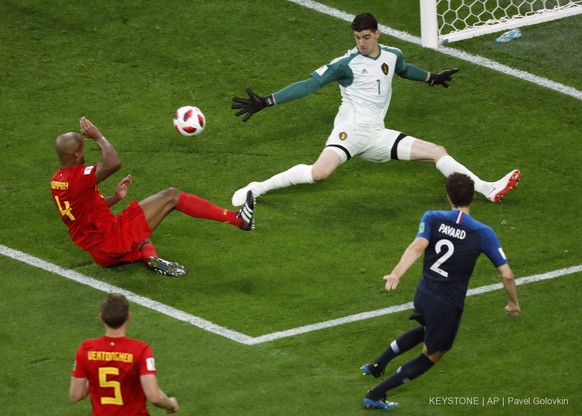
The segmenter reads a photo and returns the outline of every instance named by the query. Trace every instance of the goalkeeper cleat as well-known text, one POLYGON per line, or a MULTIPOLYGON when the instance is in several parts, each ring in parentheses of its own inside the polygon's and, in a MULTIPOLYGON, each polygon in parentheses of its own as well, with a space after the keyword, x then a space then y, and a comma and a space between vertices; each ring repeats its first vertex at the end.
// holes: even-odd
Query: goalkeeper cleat
POLYGON ((256 200, 260 195, 259 191, 258 193, 257 186, 258 182, 251 182, 246 186, 238 190, 233 194, 231 202, 233 206, 242 206, 247 199, 247 192, 252 191, 253 196, 256 200))
POLYGON ((178 263, 174 262, 170 262, 166 260, 160 258, 154 257, 150 257, 147 263, 148 267, 154 271, 162 275, 173 277, 179 277, 187 275, 187 269, 182 265, 178 263))
POLYGON ((365 407, 371 409, 390 410, 395 408, 399 406, 399 404, 400 403, 387 401, 386 399, 373 400, 368 398, 364 398, 363 403, 365 407))
POLYGON ((368 364, 365 364, 359 368, 363 371, 363 375, 372 375, 374 378, 378 378, 384 374, 384 369, 380 367, 377 363, 372 363, 368 364))
POLYGON ((246 200, 243 205, 239 210, 236 215, 236 217, 241 219, 243 223, 239 228, 246 231, 250 231, 255 228, 254 217, 254 208, 255 202, 254 197, 252 191, 248 190, 246 194, 246 200))
POLYGON ((506 194, 515 188, 518 184, 521 178, 521 174, 519 170, 515 169, 507 174, 501 179, 493 183, 489 192, 487 193, 486 198, 493 202, 499 202, 504 198, 506 194))

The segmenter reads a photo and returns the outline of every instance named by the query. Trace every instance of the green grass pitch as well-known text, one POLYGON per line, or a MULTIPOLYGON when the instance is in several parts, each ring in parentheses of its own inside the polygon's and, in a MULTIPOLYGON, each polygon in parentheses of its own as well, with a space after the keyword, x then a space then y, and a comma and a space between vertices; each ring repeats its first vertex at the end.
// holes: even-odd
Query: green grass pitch
MULTIPOLYGON (((246 234, 226 225, 171 214, 152 235, 160 256, 185 263, 190 272, 186 279, 166 279, 153 274, 141 264, 102 269, 71 242, 50 198, 49 180, 58 165, 53 146, 57 134, 76 129, 83 114, 100 127, 120 152, 123 168, 100 187, 108 195, 123 176, 131 172, 134 180, 127 199, 113 208, 115 212, 162 189, 173 186, 229 208, 231 193, 249 181, 268 177, 298 163, 312 163, 324 145, 339 103, 339 89, 331 85, 304 99, 263 111, 244 124, 230 110, 230 99, 250 88, 263 95, 309 76, 310 72, 355 45, 348 22, 282 0, 150 1, 68 1, 8 0, 0 2, 0 139, 2 163, 0 171, 0 244, 254 337, 411 302, 421 268, 417 263, 394 293, 385 293, 382 280, 414 236, 423 211, 447 207, 442 175, 430 164, 399 162, 377 165, 354 158, 324 183, 273 192, 257 201, 256 230, 246 234), (171 125, 174 109, 189 104, 202 108, 209 122, 202 136, 181 138, 171 125)), ((386 125, 445 146, 449 153, 486 180, 495 180, 517 166, 523 172, 522 184, 499 205, 477 198, 471 214, 496 229, 517 278, 582 265, 579 218, 581 171, 579 166, 582 105, 580 99, 385 35, 380 42, 403 49, 406 60, 431 71, 460 67, 452 87, 446 90, 397 79, 386 125)), ((359 366, 378 355, 390 341, 412 325, 406 311, 253 345, 244 345, 135 304, 128 335, 149 342, 156 356, 160 386, 179 400, 184 415, 260 415, 305 416, 370 414, 360 406, 362 397, 376 382, 360 375, 359 366)), ((469 298, 456 345, 431 372, 393 392, 391 398, 402 403, 397 415, 581 415, 579 340, 581 272, 518 287, 523 313, 517 320, 504 317, 505 294, 500 290, 469 298)), ((74 354, 81 340, 103 334, 97 310, 104 293, 0 254, 0 351, 1 363, 0 414, 12 416, 90 414, 90 402, 69 403, 68 388, 74 354)), ((450 45, 581 91, 582 16, 523 29, 523 37, 509 44, 495 44, 495 34, 450 45)), ((384 25, 419 36, 419 2, 326 0, 325 4, 352 14, 372 11, 384 25)), ((498 283, 497 272, 486 259, 478 261, 471 288, 498 283)), ((88 144, 87 162, 99 161, 99 150, 88 144)), ((412 351, 394 361, 393 369, 416 354, 412 351)))

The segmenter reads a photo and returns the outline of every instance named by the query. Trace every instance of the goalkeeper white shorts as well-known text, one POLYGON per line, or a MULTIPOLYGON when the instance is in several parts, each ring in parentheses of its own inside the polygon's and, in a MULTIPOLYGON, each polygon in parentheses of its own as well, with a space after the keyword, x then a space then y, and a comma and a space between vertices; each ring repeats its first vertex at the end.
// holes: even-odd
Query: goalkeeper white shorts
POLYGON ((411 160, 411 146, 415 139, 414 137, 406 135, 398 131, 387 129, 369 129, 354 125, 348 124, 336 125, 327 140, 326 147, 336 152, 341 157, 341 163, 345 162, 354 156, 359 156, 365 160, 378 163, 384 163, 390 160, 411 160))

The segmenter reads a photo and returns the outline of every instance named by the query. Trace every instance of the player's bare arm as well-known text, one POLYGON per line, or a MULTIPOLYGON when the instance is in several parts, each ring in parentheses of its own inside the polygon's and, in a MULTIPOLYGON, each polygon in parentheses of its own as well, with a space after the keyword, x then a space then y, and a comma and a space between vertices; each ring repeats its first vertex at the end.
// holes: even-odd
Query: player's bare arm
POLYGON ((99 129, 86 118, 82 116, 80 123, 81 133, 88 138, 93 140, 101 150, 102 156, 102 162, 97 164, 95 175, 97 182, 101 182, 110 176, 121 168, 121 161, 117 152, 113 146, 103 135, 99 129))
POLYGON ((387 291, 396 290, 397 287, 399 283, 400 277, 393 274, 388 274, 390 275, 386 275, 382 278, 385 280, 385 288, 387 291))
POLYGON ((507 316, 513 317, 518 316, 521 311, 519 304, 515 282, 514 276, 512 271, 508 264, 506 264, 499 267, 498 270, 500 271, 503 282, 504 288, 506 292, 508 299, 508 303, 505 307, 505 312, 507 316))
POLYGON ((106 202, 109 208, 126 197, 129 186, 132 180, 131 175, 128 175, 120 181, 116 188, 114 195, 105 198, 105 202, 106 202))
POLYGON ((231 108, 238 111, 234 114, 238 117, 244 114, 243 122, 246 122, 252 115, 266 107, 270 107, 276 104, 281 104, 308 96, 308 95, 321 88, 326 84, 320 82, 312 77, 310 77, 304 80, 295 82, 272 94, 264 96, 258 96, 251 88, 247 89, 247 93, 250 98, 233 97, 231 108))
POLYGON ((167 413, 176 413, 179 409, 179 405, 175 397, 168 397, 159 387, 156 376, 152 374, 147 374, 140 377, 141 384, 147 399, 149 401, 155 406, 161 408, 166 409, 167 413))
POLYGON ((71 377, 70 390, 69 398, 73 402, 78 402, 84 399, 88 394, 89 388, 89 384, 87 379, 85 378, 71 377))
POLYGON ((399 262, 390 274, 387 275, 383 278, 386 282, 385 287, 387 291, 395 290, 399 283, 400 278, 416 261, 425 251, 429 243, 429 241, 421 237, 417 237, 407 248, 404 252, 399 262))

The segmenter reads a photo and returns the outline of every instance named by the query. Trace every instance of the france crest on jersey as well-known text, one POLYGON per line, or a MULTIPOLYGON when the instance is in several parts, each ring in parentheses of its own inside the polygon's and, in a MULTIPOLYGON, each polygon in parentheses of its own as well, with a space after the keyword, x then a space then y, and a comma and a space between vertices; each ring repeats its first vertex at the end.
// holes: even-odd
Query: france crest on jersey
POLYGON ((474 219, 469 215, 457 210, 449 211, 427 211, 422 218, 417 236, 427 239, 429 243, 424 255, 423 270, 423 275, 418 289, 462 309, 468 286, 469 281, 479 256, 482 252, 488 257, 495 267, 499 267, 508 262, 497 237, 492 228, 474 219))

